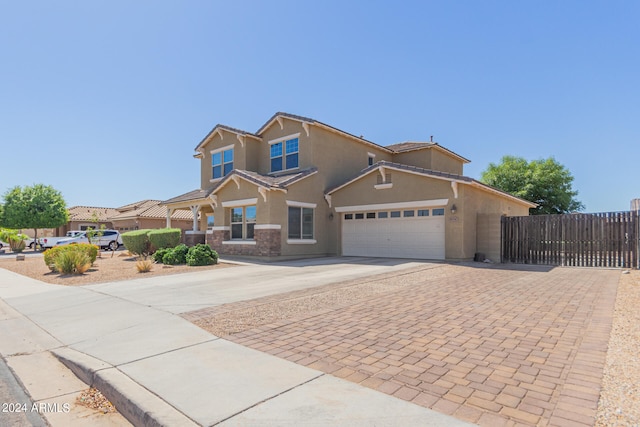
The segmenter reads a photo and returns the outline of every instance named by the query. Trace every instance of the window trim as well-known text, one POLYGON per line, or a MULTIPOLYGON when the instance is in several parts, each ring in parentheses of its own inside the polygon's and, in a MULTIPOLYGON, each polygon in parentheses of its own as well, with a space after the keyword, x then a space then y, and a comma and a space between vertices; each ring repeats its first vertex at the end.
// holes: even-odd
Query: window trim
POLYGON ((287 244, 313 244, 317 243, 315 225, 316 211, 317 203, 311 203, 286 200, 287 210, 287 244), (289 238, 290 224, 289 209, 294 208, 300 209, 300 238, 289 238), (303 217, 303 209, 311 209, 313 214, 312 223, 312 238, 304 238, 303 235, 304 222, 303 217))
POLYGON ((231 241, 236 242, 255 242, 255 228, 257 221, 257 205, 249 204, 244 205, 229 206, 229 225, 230 233, 229 240, 227 242, 231 241), (256 207, 256 220, 251 222, 247 221, 247 217, 246 210, 251 207, 256 207), (233 225, 238 225, 236 224, 241 224, 242 228, 242 237, 238 238, 239 237, 233 238, 233 225), (233 209, 242 209, 242 222, 233 221, 233 209), (248 230, 248 224, 254 224, 254 238, 247 238, 248 230))
POLYGON ((225 165, 226 164, 231 164, 233 169, 233 165, 235 161, 235 152, 234 154, 235 147, 234 143, 229 145, 212 150, 210 150, 211 160, 211 169, 212 175, 211 181, 220 179, 225 177, 227 174, 224 173, 225 165), (219 166, 221 167, 221 177, 214 177, 213 169, 215 165, 213 163, 213 155, 221 152, 221 162, 219 166), (224 158, 224 152, 231 150, 233 158, 231 162, 226 162, 225 164, 224 158))
POLYGON ((300 138, 301 133, 298 133, 282 137, 281 137, 268 141, 269 147, 270 171, 271 174, 295 170, 299 168, 300 138), (286 142, 293 139, 298 139, 298 150, 295 152, 298 156, 298 165, 294 167, 290 168, 286 168, 286 159, 287 155, 286 150, 286 142), (280 156, 272 157, 271 154, 271 146, 278 143, 282 143, 282 153, 280 156), (282 159, 282 168, 278 170, 272 170, 271 165, 272 160, 278 158, 282 159))
POLYGON ((340 213, 345 212, 380 210, 386 210, 410 208, 420 208, 425 207, 427 208, 448 206, 448 199, 435 199, 431 200, 426 200, 407 202, 403 202, 379 204, 344 206, 336 207, 335 211, 340 213))

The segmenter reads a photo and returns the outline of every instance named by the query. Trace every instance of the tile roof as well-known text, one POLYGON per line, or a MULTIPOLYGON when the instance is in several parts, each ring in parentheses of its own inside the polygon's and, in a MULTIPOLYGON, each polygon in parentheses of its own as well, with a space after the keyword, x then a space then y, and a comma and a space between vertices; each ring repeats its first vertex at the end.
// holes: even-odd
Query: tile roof
MULTIPOLYGON (((127 205, 118 209, 120 213, 109 218, 112 220, 119 220, 131 218, 139 218, 162 219, 166 218, 166 207, 162 206, 162 202, 158 200, 144 200, 139 202, 127 205)), ((171 218, 174 219, 192 219, 193 215, 191 211, 181 210, 177 210, 172 213, 171 218)))
POLYGON ((236 134, 252 136, 257 138, 261 138, 259 136, 250 132, 236 128, 221 124, 216 124, 212 130, 202 139, 194 149, 197 151, 209 138, 211 136, 219 129, 223 129, 236 134))
POLYGON ((117 210, 121 212, 138 209, 142 207, 150 207, 159 204, 160 202, 159 200, 155 200, 145 199, 147 200, 143 200, 133 203, 116 208, 117 210))
POLYGON ((215 187, 205 189, 197 189, 172 198, 161 202, 164 205, 168 204, 184 202, 194 200, 198 200, 203 199, 209 196, 215 187))
POLYGON ((386 148, 396 153, 400 153, 417 150, 429 148, 434 148, 446 152, 459 159, 466 163, 471 161, 446 148, 442 146, 435 142, 418 142, 409 141, 386 146, 386 148))
POLYGON ((317 168, 313 167, 295 172, 276 176, 270 175, 264 175, 251 171, 235 169, 210 188, 193 190, 189 192, 161 202, 162 205, 172 204, 205 199, 228 183, 235 176, 240 177, 256 185, 272 189, 285 189, 289 186, 317 172, 317 168))
POLYGON ((234 170, 234 173, 258 185, 280 189, 285 189, 290 185, 316 172, 317 167, 305 169, 294 173, 289 173, 282 175, 275 176, 267 175, 262 175, 252 171, 240 170, 234 170))
POLYGON ((97 216, 99 221, 108 221, 110 217, 119 213, 117 209, 102 207, 78 206, 73 206, 68 209, 69 215, 69 221, 91 221, 95 219, 94 212, 97 216))
POLYGON ((447 180, 465 183, 481 189, 487 191, 509 198, 513 199, 533 207, 537 206, 536 204, 512 195, 503 191, 496 189, 472 178, 460 175, 437 171, 427 169, 408 165, 384 161, 380 161, 364 169, 355 177, 333 188, 328 190, 325 194, 329 195, 339 189, 344 187, 366 175, 372 172, 380 167, 384 167, 418 174, 447 180))
POLYGON ((436 143, 428 142, 404 142, 400 143, 396 143, 385 147, 397 153, 419 149, 426 148, 436 145, 436 143))

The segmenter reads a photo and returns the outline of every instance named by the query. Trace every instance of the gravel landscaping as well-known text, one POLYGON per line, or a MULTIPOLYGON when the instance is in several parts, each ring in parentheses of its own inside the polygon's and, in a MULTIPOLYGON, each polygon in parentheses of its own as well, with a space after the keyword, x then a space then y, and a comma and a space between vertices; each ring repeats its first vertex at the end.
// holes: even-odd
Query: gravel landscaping
POLYGON ((640 426, 640 277, 640 271, 634 270, 627 274, 622 274, 619 282, 612 330, 608 349, 596 424, 597 427, 614 426, 640 426))
POLYGON ((24 261, 17 261, 14 254, 5 254, 0 257, 0 267, 47 283, 74 286, 144 278, 163 275, 183 273, 230 267, 231 264, 220 263, 215 265, 203 266, 192 266, 182 265, 168 266, 161 264, 155 264, 150 272, 144 273, 139 273, 136 268, 136 258, 131 256, 127 251, 119 251, 115 252, 103 252, 90 269, 85 274, 71 275, 63 275, 50 271, 44 262, 42 256, 27 256, 24 261))

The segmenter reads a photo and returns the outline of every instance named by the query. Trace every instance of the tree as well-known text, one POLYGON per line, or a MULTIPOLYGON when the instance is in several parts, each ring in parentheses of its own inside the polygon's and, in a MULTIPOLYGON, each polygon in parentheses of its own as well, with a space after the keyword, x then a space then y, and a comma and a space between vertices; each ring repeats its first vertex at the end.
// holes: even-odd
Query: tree
POLYGON ((499 164, 490 163, 487 169, 482 174, 480 181, 488 185, 539 205, 530 210, 530 214, 561 214, 579 211, 585 208, 583 204, 575 198, 579 192, 572 190, 573 176, 566 168, 552 157, 528 162, 524 158, 512 156, 504 156, 499 164))
POLYGON ((4 196, 4 203, 2 220, 0 221, 5 227, 17 229, 34 228, 34 240, 37 242, 37 228, 56 228, 68 223, 68 214, 65 201, 60 193, 52 187, 41 184, 34 184, 36 185, 23 187, 17 186, 7 192, 4 196))

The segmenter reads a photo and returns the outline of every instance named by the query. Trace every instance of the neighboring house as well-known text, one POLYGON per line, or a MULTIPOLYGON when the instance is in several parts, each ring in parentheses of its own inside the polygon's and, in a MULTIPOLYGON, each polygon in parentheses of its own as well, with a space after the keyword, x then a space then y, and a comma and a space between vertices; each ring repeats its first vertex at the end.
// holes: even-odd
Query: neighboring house
MULTIPOLYGON (((89 227, 96 228, 103 226, 108 229, 113 229, 123 232, 147 228, 151 229, 164 228, 167 222, 166 217, 167 208, 160 205, 160 200, 143 200, 138 202, 115 208, 76 206, 69 208, 69 222, 55 231, 56 235, 64 236, 67 231, 76 230, 85 230, 89 227)), ((191 211, 177 211, 171 216, 173 227, 189 230, 193 228, 193 217, 191 211)))
MULTIPOLYGON (((124 232, 139 229, 157 229, 166 227, 167 208, 161 205, 161 201, 157 200, 145 200, 123 206, 115 209, 119 212, 108 218, 112 221, 114 229, 124 232)), ((191 230, 193 226, 193 216, 191 212, 182 210, 173 212, 171 216, 172 226, 183 230, 191 230)))
POLYGON ((205 241, 220 253, 277 258, 334 255, 342 255, 461 260, 472 259, 477 251, 499 260, 500 242, 500 216, 505 215, 527 215, 533 204, 490 187, 463 175, 463 166, 470 161, 434 142, 406 142, 385 147, 309 118, 278 112, 254 133, 218 124, 196 147, 194 156, 200 160, 201 180, 199 188, 163 202, 171 214, 179 210, 189 210, 197 220, 187 236, 190 243, 205 241))
POLYGON ((103 226, 108 229, 113 229, 113 224, 109 218, 119 213, 116 209, 103 207, 79 206, 74 206, 68 209, 69 219, 68 223, 64 226, 58 228, 57 231, 58 235, 63 236, 65 235, 67 231, 78 230, 85 230, 90 227, 95 229, 103 226))

